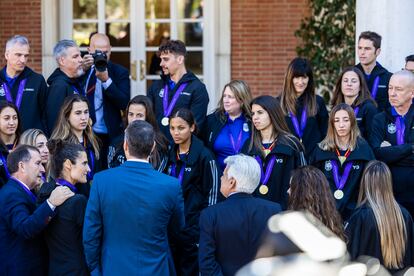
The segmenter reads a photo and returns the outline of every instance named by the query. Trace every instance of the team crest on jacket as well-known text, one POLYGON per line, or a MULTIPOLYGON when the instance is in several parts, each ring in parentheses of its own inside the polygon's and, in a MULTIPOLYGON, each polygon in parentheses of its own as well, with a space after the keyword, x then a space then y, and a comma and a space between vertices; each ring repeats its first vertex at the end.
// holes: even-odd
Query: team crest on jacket
POLYGON ((164 89, 162 88, 159 93, 159 97, 161 97, 161 99, 164 95, 164 89))
POLYGON ((331 171, 332 169, 332 164, 330 160, 326 161, 325 162, 325 170, 327 171, 331 171))
POLYGON ((5 96, 5 91, 2 84, 0 87, 0 96, 5 96))
POLYGON ((389 123, 387 129, 388 127, 388 131, 390 134, 394 134, 396 131, 396 125, 393 123, 389 123))

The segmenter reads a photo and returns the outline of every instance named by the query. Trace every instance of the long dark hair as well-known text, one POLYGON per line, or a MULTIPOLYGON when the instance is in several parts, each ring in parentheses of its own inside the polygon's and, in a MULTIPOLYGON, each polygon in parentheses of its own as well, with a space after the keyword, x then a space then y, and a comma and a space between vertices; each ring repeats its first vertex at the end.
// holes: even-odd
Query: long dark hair
POLYGON ((284 82, 284 88, 281 95, 281 99, 282 109, 285 115, 289 114, 291 112, 296 115, 296 106, 297 94, 293 82, 293 78, 298 77, 307 77, 309 78, 307 86, 303 94, 305 104, 307 107, 308 116, 315 116, 317 112, 317 103, 316 101, 313 71, 310 63, 306 58, 296 57, 290 63, 286 72, 284 82))
MULTIPOLYGON (((21 118, 19 112, 19 111, 16 105, 12 103, 5 100, 1 100, 0 103, 0 114, 5 108, 9 107, 13 109, 16 112, 17 116, 17 126, 15 134, 16 135, 14 143, 17 143, 19 140, 21 133, 21 118)), ((4 142, 0 138, 0 146, 4 148, 2 149, 7 149, 7 147, 4 142)))
POLYGON ((197 127, 193 113, 188 109, 186 108, 179 108, 179 109, 174 111, 172 115, 171 114, 170 119, 176 118, 180 118, 187 122, 187 123, 190 127, 194 126, 194 129, 193 134, 196 134, 198 130, 197 127))
POLYGON ((345 103, 344 94, 343 96, 342 89, 342 81, 344 74, 351 71, 357 74, 360 84, 360 90, 358 95, 353 104, 354 106, 358 106, 367 100, 370 100, 376 107, 377 105, 375 101, 371 96, 369 89, 366 83, 365 78, 363 74, 358 68, 353 66, 349 66, 344 69, 339 76, 337 81, 336 84, 331 102, 331 106, 335 106, 341 103, 345 103))
MULTIPOLYGON (((253 105, 258 105, 262 107, 269 115, 272 126, 272 131, 274 138, 279 140, 280 143, 285 144, 290 146, 294 145, 294 150, 301 150, 298 146, 299 142, 296 137, 291 134, 288 127, 282 110, 280 104, 279 100, 271 96, 266 95, 264 96, 260 96, 253 99, 250 105, 251 109, 253 105)), ((262 140, 261 133, 253 125, 249 150, 252 150, 253 148, 260 149, 262 148, 262 140)), ((262 156, 265 156, 262 150, 262 156)))
POLYGON ((334 199, 330 189, 329 184, 324 174, 318 169, 312 166, 304 166, 293 171, 292 177, 290 182, 289 209, 299 211, 304 210, 308 211, 317 218, 334 233, 339 237, 345 241, 345 237, 341 217, 336 208, 334 199))
POLYGON ((125 113, 126 117, 125 119, 128 124, 128 120, 127 118, 130 106, 135 104, 144 106, 145 110, 145 121, 151 124, 155 132, 155 136, 156 150, 153 151, 150 156, 150 161, 154 168, 158 167, 162 160, 161 153, 167 154, 168 148, 168 143, 169 143, 167 139, 162 132, 161 132, 157 123, 155 114, 153 110, 153 105, 150 99, 146 96, 142 95, 138 95, 131 99, 128 104, 125 113))

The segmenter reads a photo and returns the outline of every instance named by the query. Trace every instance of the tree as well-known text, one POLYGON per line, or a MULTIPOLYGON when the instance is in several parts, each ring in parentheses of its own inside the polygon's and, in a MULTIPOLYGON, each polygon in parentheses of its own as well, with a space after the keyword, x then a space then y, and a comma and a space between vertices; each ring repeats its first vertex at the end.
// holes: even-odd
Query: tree
POLYGON ((302 20, 300 27, 295 33, 295 36, 301 39, 303 43, 295 49, 299 56, 305 57, 309 59, 313 65, 315 84, 320 94, 324 96, 325 100, 329 101, 338 76, 344 66, 355 65, 355 0, 309 0, 311 12, 310 16, 302 20))

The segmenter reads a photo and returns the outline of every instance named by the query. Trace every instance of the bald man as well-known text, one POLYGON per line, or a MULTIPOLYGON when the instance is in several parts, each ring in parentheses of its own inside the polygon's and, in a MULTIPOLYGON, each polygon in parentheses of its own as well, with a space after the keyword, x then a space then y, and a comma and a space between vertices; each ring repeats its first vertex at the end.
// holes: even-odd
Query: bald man
POLYGON ((414 215, 414 118, 414 105, 412 104, 414 97, 414 74, 406 69, 393 74, 389 83, 388 96, 391 107, 376 115, 373 121, 370 142, 376 156, 380 160, 388 164, 392 173, 394 195, 399 203, 409 210, 412 216, 414 215))
POLYGON ((100 166, 103 170, 107 168, 107 158, 109 144, 118 136, 123 134, 123 128, 122 124, 121 111, 126 109, 128 103, 130 98, 130 86, 129 73, 127 69, 120 65, 110 62, 111 48, 109 39, 105 34, 97 33, 91 36, 90 45, 88 49, 89 54, 85 55, 83 59, 84 70, 86 71, 84 78, 84 85, 87 97, 89 101, 90 109, 90 115, 93 122, 93 131, 100 138, 102 145, 100 155, 102 157, 100 166), (106 54, 108 63, 106 69, 95 68, 94 59, 92 55, 97 53, 97 51, 106 54))

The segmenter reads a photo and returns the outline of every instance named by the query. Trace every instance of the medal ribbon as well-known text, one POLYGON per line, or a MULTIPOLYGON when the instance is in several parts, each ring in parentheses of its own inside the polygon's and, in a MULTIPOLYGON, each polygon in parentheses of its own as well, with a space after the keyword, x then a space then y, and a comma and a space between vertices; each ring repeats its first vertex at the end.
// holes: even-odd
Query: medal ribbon
POLYGON ((7 178, 10 178, 10 174, 8 169, 7 166, 7 160, 5 156, 4 157, 3 153, 0 153, 0 158, 3 164, 3 165, 7 178))
POLYGON ((24 79, 20 82, 16 98, 16 102, 14 102, 12 97, 11 92, 7 84, 5 83, 3 83, 3 87, 5 91, 5 95, 8 102, 13 103, 17 106, 17 109, 19 109, 21 104, 23 94, 27 79, 24 79))
MULTIPOLYGON (((185 168, 185 164, 183 163, 179 173, 178 178, 181 185, 182 182, 185 168)), ((174 177, 177 177, 176 170, 176 163, 173 163, 171 169, 171 173, 170 175, 174 177)))
POLYGON ((187 83, 182 83, 177 90, 174 95, 170 103, 171 104, 168 104, 169 92, 168 84, 167 83, 164 87, 163 104, 163 107, 164 117, 168 117, 170 116, 175 105, 182 92, 185 88, 187 85, 187 83))
POLYGON ((261 158, 258 156, 255 157, 256 161, 259 163, 261 170, 261 184, 266 186, 271 174, 276 160, 276 156, 274 154, 269 161, 266 167, 266 169, 267 170, 263 171, 263 164, 261 158))
POLYGON ((360 107, 359 106, 355 108, 354 107, 354 111, 355 117, 357 117, 360 107))
POLYGON ((345 185, 351 171, 353 163, 352 161, 347 163, 345 166, 342 176, 339 175, 339 167, 336 161, 337 160, 331 160, 333 173, 334 181, 336 186, 338 190, 342 190, 345 185))
POLYGON ((307 119, 307 109, 305 105, 304 107, 301 116, 301 121, 300 126, 296 115, 291 112, 289 112, 295 131, 299 138, 302 139, 304 131, 305 127, 306 129, 307 119))
POLYGON ((78 190, 77 189, 74 185, 64 179, 60 178, 58 178, 57 180, 56 178, 56 183, 61 186, 65 186, 69 188, 75 193, 77 193, 78 190))
POLYGON ((35 194, 34 194, 19 180, 14 177, 11 177, 11 179, 15 180, 24 190, 31 198, 34 201, 32 202, 36 202, 36 198, 35 194))
POLYGON ((237 142, 237 144, 235 144, 234 138, 231 132, 230 127, 229 125, 228 127, 228 135, 230 139, 231 144, 234 152, 234 154, 238 154, 240 150, 241 144, 242 139, 243 129, 241 129, 238 135, 237 142))
POLYGON ((400 116, 398 116, 395 121, 396 129, 397 141, 397 145, 401 145, 404 144, 405 125, 402 117, 400 116))
POLYGON ((372 88, 372 90, 371 95, 374 100, 376 99, 377 91, 378 91, 379 81, 380 80, 379 76, 377 76, 374 81, 372 88))

